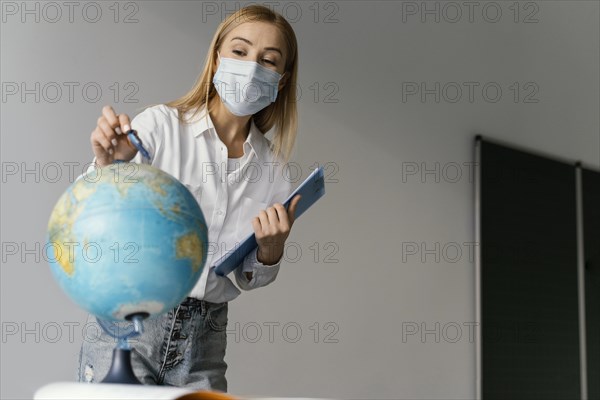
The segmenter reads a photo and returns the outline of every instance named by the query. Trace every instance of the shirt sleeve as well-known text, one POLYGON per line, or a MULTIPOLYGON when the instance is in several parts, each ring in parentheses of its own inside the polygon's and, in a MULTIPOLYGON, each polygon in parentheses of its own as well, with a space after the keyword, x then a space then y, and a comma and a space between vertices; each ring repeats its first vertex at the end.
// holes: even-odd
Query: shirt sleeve
POLYGON ((241 267, 236 268, 234 271, 236 281, 240 288, 244 290, 249 290, 268 285, 275 280, 278 274, 283 256, 274 264, 270 265, 261 264, 257 259, 257 254, 258 248, 254 248, 244 259, 241 267), (244 272, 252 272, 252 279, 248 280, 244 272))
MULTIPOLYGON (((276 279, 279 271, 283 256, 274 264, 270 265, 265 265, 257 260, 257 254, 258 248, 256 248, 246 256, 243 261, 241 267, 236 268, 234 272, 237 283, 242 290, 249 290, 268 285, 276 279), (252 279, 248 281, 245 272, 252 272, 252 279)), ((272 198, 271 204, 279 203, 283 203, 292 191, 292 186, 290 181, 284 179, 278 186, 283 187, 272 198)))

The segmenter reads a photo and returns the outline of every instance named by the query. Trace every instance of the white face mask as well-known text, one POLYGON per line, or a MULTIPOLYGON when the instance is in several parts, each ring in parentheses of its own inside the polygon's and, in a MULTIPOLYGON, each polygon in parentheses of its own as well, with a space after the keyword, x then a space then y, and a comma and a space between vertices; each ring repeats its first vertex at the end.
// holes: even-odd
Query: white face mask
POLYGON ((253 61, 246 61, 228 58, 221 58, 219 53, 220 62, 219 66, 213 78, 213 83, 222 101, 231 113, 237 116, 243 116, 252 115, 263 109, 276 100, 278 91, 278 84, 282 75, 253 61))

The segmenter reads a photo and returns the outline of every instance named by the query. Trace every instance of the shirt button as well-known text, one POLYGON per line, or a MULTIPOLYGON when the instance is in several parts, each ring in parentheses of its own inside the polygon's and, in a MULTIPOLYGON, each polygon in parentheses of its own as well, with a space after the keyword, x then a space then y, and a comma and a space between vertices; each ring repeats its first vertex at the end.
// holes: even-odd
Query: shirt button
POLYGON ((218 210, 217 213, 217 215, 222 215, 223 213, 223 211, 222 210, 218 210))

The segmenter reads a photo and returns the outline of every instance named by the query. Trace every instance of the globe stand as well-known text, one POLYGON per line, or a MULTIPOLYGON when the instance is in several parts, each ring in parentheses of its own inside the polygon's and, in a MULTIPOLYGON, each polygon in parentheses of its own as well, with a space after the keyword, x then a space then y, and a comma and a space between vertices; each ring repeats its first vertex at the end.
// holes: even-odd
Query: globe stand
POLYGON ((136 377, 131 364, 131 347, 127 339, 141 335, 143 332, 143 320, 149 316, 147 313, 138 313, 127 316, 126 319, 132 322, 131 326, 123 332, 118 332, 121 328, 114 323, 97 318, 98 323, 107 334, 118 340, 117 344, 113 352, 112 362, 109 371, 101 383, 138 384, 142 384, 136 377))

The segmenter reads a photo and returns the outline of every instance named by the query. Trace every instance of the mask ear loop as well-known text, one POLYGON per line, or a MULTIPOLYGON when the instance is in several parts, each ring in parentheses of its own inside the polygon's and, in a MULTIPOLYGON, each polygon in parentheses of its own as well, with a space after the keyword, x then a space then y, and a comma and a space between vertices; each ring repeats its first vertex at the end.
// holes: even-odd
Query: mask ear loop
MULTIPOLYGON (((208 121, 209 116, 208 107, 208 100, 207 103, 205 105, 205 112, 204 119, 205 117, 206 126, 209 126, 208 121)), ((217 55, 219 60, 219 62, 221 62, 220 51, 217 51, 217 55)), ((213 129, 215 132, 216 134, 216 127, 215 129, 213 124, 213 129)), ((213 77, 216 72, 215 70, 213 73, 213 77)))

